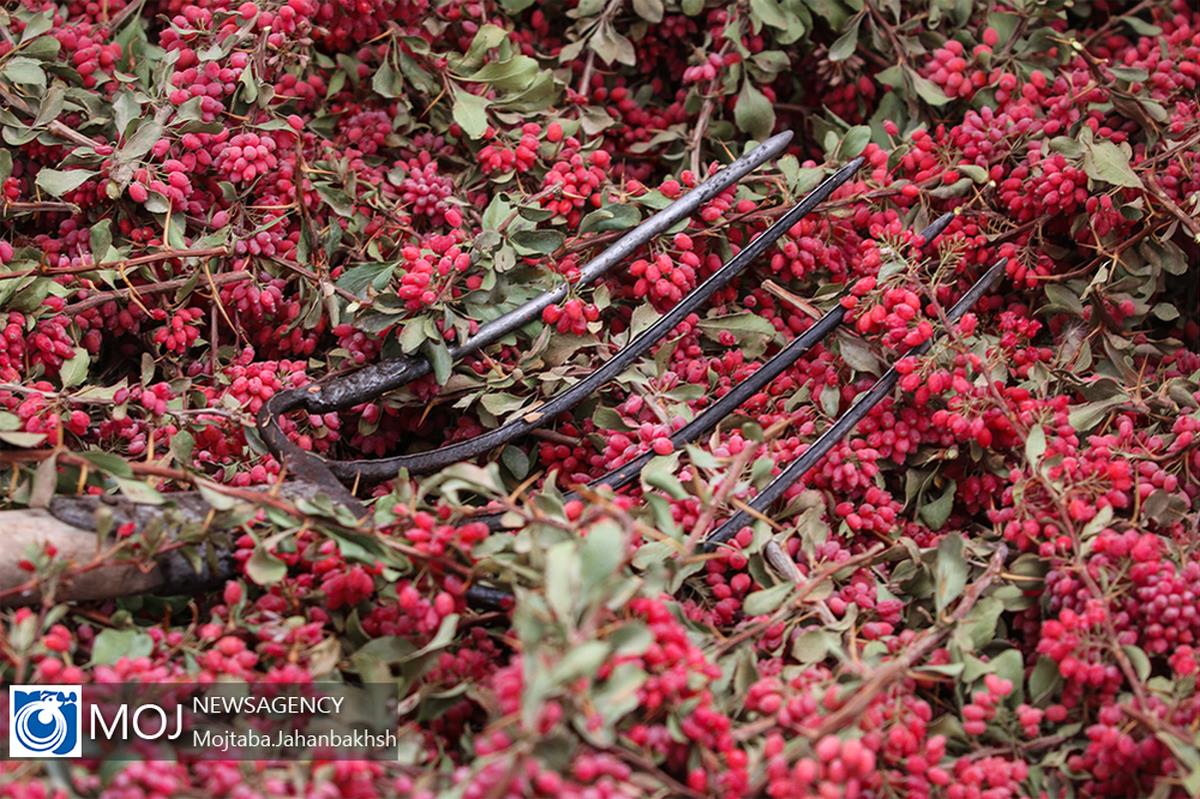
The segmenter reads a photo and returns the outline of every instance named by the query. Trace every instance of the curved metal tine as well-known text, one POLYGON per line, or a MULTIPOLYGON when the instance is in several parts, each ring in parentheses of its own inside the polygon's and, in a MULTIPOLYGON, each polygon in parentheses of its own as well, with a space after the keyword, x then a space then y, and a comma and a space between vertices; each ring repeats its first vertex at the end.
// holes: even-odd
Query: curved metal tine
POLYGON ((394 478, 402 468, 413 474, 428 473, 457 462, 479 456, 549 422, 558 414, 570 409, 625 369, 671 331, 685 318, 758 258, 783 234, 853 176, 864 161, 860 156, 831 175, 742 250, 599 368, 539 406, 496 429, 472 438, 425 452, 383 458, 323 462, 339 480, 376 482, 394 478))
MULTIPOLYGON (((676 449, 695 441, 712 430, 753 395, 762 389, 840 325, 846 312, 839 303, 763 364, 759 369, 736 385, 727 393, 670 436, 671 443, 676 449)), ((636 480, 646 465, 656 454, 652 451, 648 451, 588 483, 589 490, 605 485, 616 491, 636 480)), ((949 211, 927 226, 921 233, 925 245, 932 243, 958 215, 949 211)), ((499 529, 504 512, 483 514, 472 517, 471 521, 483 521, 493 529, 499 529)), ((572 491, 563 496, 564 502, 579 498, 578 492, 572 491)))
MULTIPOLYGON (((899 374, 894 364, 885 372, 867 392, 859 396, 854 405, 840 417, 798 458, 791 463, 747 505, 755 512, 762 514, 822 458, 869 413, 871 409, 893 390, 899 379, 899 374)), ((1006 267, 1003 259, 991 267, 954 305, 947 314, 947 320, 952 323, 958 321, 996 281, 1006 267)), ((740 510, 704 539, 704 547, 708 549, 733 537, 745 526, 752 523, 753 515, 745 510, 740 510)), ((910 350, 902 357, 924 354, 941 335, 910 350)))
MULTIPOLYGON (((723 420, 837 328, 845 316, 845 310, 839 303, 754 372, 672 435, 670 439, 675 448, 691 443, 712 430, 723 420)), ((629 462, 592 481, 587 487, 596 488, 606 485, 616 491, 632 482, 655 455, 651 450, 629 462)), ((948 211, 920 232, 926 244, 932 243, 957 215, 948 211)), ((564 499, 575 498, 574 491, 564 499)))
MULTIPOLYGON (((749 152, 730 163, 694 189, 646 219, 580 268, 578 280, 571 284, 565 283, 480 326, 474 335, 450 349, 451 360, 456 361, 495 342, 539 316, 546 307, 565 298, 570 290, 593 282, 622 262, 653 238, 693 214, 704 204, 764 163, 783 153, 793 136, 792 131, 785 131, 769 138, 749 152)), ((320 413, 344 409, 373 399, 383 393, 397 389, 431 372, 433 367, 425 357, 414 356, 390 359, 358 370, 322 385, 304 387, 304 407, 311 412, 320 413)))
MULTIPOLYGON (((405 385, 431 372, 431 363, 424 357, 403 357, 383 361, 325 383, 284 391, 273 396, 258 413, 257 424, 260 435, 267 447, 294 473, 304 472, 309 481, 324 488, 359 513, 366 511, 347 490, 336 487, 337 480, 321 459, 292 445, 279 427, 278 417, 301 407, 313 413, 323 413, 348 408, 405 385)), ((783 152, 793 135, 790 130, 768 139, 750 152, 737 159, 680 199, 645 220, 594 259, 583 266, 577 285, 595 280, 655 236, 669 228, 763 163, 783 152)), ((564 284, 483 325, 474 336, 450 350, 451 359, 456 360, 495 341, 534 318, 548 305, 566 296, 570 286, 564 284)))

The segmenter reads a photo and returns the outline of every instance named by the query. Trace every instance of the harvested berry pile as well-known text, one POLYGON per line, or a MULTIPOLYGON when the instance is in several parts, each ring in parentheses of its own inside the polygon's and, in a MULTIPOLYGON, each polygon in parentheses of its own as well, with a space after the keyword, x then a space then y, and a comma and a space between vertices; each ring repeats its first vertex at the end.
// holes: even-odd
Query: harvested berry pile
POLYGON ((1200 796, 1200 325, 1200 15, 1187 0, 413 0, 11 0, 0 14, 0 463, 5 519, 42 518, 73 496, 93 544, 84 559, 49 546, 1 550, 20 578, 0 588, 0 673, 6 683, 395 680, 401 697, 399 760, 383 763, 0 761, 0 797, 15 799, 229 797, 926 797, 976 799, 1200 796), (322 490, 300 491, 259 435, 254 415, 275 394, 403 354, 427 358, 433 369, 415 383, 349 409, 281 416, 282 433, 301 450, 338 460, 405 454, 472 437, 523 415, 596 369, 838 167, 861 155, 866 165, 737 279, 575 410, 471 463, 354 487, 371 512, 364 521, 322 490), (789 148, 591 285, 581 287, 499 342, 455 362, 449 352, 486 321, 576 276, 589 258, 773 132, 795 130, 789 148), (900 384, 781 499, 710 552, 702 539, 742 508, 895 362, 900 384), (848 320, 694 445, 676 446, 670 436, 839 304, 848 320), (150 592, 73 601, 80 579, 121 561, 147 566, 170 551, 219 576, 198 588, 168 584, 150 592), (655 453, 633 487, 566 493, 637 455, 655 453), (956 323, 946 312, 990 265, 1003 261, 1001 282, 956 323), (935 243, 918 232, 948 211, 957 215, 935 243), (505 513, 495 527, 471 517, 487 504, 505 513), (189 517, 180 491, 210 510, 189 517))

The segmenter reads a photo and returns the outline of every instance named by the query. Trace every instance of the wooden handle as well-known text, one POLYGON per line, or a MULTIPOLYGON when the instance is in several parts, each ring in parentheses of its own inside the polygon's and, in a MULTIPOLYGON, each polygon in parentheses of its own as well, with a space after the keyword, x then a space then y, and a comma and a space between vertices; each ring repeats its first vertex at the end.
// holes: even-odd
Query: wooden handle
MULTIPOLYGON (((28 582, 32 575, 20 567, 19 563, 48 544, 57 550, 56 558, 77 567, 91 564, 98 552, 97 533, 65 523, 41 508, 21 510, 0 511, 0 593, 11 591, 28 582)), ((65 578, 55 593, 55 600, 99 600, 156 590, 164 585, 163 570, 157 566, 146 572, 131 565, 113 563, 65 578)), ((5 596, 0 603, 6 605, 29 604, 41 600, 40 591, 5 596)))

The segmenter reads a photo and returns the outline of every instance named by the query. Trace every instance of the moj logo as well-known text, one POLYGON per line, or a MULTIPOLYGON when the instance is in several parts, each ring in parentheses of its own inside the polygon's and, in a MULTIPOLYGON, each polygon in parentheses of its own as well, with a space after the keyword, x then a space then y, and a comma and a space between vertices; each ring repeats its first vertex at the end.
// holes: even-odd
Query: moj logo
POLYGON ((9 686, 9 756, 15 758, 66 758, 81 756, 80 724, 81 714, 81 686, 76 685, 9 686))

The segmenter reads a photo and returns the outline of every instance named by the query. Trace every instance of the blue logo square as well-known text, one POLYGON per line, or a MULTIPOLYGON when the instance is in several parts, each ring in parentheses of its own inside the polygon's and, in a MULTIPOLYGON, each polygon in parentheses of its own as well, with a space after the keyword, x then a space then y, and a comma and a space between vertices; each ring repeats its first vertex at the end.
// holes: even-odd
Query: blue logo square
POLYGON ((78 685, 37 685, 17 686, 9 686, 9 756, 15 758, 64 758, 79 757, 81 753, 80 725, 82 688, 78 685))

